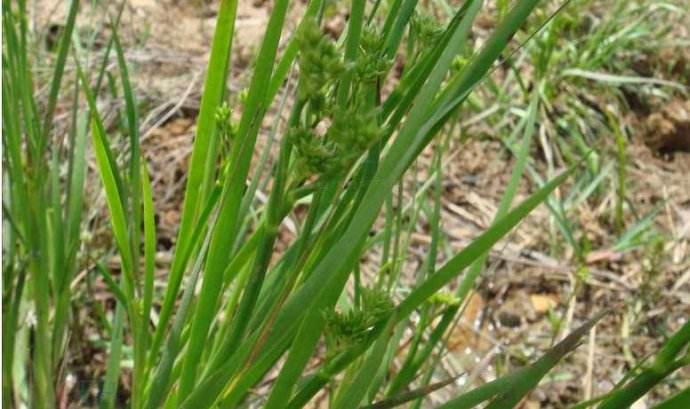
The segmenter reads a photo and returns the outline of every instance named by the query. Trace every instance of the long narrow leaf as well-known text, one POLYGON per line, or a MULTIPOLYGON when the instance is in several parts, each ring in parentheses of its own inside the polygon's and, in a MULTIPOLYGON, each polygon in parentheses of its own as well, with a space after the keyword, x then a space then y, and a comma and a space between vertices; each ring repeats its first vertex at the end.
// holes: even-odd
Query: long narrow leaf
POLYGON ((173 310, 175 301, 180 287, 188 258, 179 256, 191 253, 189 247, 197 244, 190 241, 191 232, 197 220, 197 212, 206 199, 201 193, 200 186, 212 177, 207 174, 214 168, 208 163, 215 164, 215 113, 223 98, 228 71, 238 0, 223 0, 220 4, 209 62, 209 66, 202 96, 199 115, 197 119, 197 131, 190 162, 180 226, 178 234, 177 248, 160 314, 159 323, 152 343, 151 356, 157 354, 173 310))
POLYGON ((110 162, 105 146, 105 138, 101 131, 100 127, 96 125, 96 120, 93 118, 91 127, 93 144, 101 177, 106 193, 107 202, 111 218, 111 223, 116 242, 121 255, 122 265, 122 270, 132 286, 134 281, 132 274, 132 258, 130 248, 125 211, 123 207, 121 194, 116 182, 112 169, 115 165, 110 162))
POLYGON ((54 71, 50 86, 48 101, 43 127, 45 138, 47 138, 51 127, 58 96, 62 82, 62 78, 64 73, 64 69, 70 46, 73 31, 75 26, 76 16, 79 9, 79 0, 71 0, 64 29, 60 37, 54 71))
POLYGON ((530 390, 534 388, 545 375, 561 360, 563 356, 577 347, 581 338, 600 320, 607 311, 603 311, 572 332, 560 342, 546 352, 543 356, 533 363, 512 373, 459 396, 437 408, 438 409, 469 409, 495 396, 497 397, 486 407, 491 409, 506 408, 513 408, 530 390))

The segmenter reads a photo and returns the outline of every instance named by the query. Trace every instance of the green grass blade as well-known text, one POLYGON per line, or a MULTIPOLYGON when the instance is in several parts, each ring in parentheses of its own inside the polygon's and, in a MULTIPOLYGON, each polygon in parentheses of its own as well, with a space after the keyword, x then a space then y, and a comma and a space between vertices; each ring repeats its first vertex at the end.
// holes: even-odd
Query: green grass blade
POLYGON ((456 14, 448 25, 442 37, 423 59, 419 63, 407 70, 397 87, 383 103, 383 110, 382 117, 387 118, 390 123, 396 124, 400 121, 410 108, 417 95, 442 54, 456 29, 457 25, 464 21, 468 12, 474 12, 470 7, 476 4, 469 2, 465 2, 462 7, 456 14))
POLYGON ((101 276, 110 290, 114 295, 116 300, 123 305, 127 305, 128 304, 126 295, 124 293, 116 282, 112 275, 101 263, 96 263, 96 270, 101 276))
POLYGON ((130 218, 129 229, 130 241, 133 264, 132 267, 135 278, 138 278, 138 266, 140 241, 141 209, 141 182, 140 178, 141 172, 141 160, 137 106, 131 85, 126 61, 117 30, 113 21, 113 37, 125 101, 125 108, 127 120, 127 128, 129 135, 129 146, 130 150, 129 165, 128 195, 130 202, 127 211, 130 218))
POLYGON ((457 311, 460 310, 459 306, 450 306, 443 313, 440 321, 433 330, 421 349, 415 354, 408 355, 408 359, 404 362, 400 370, 391 383, 388 391, 389 395, 396 393, 413 380, 420 367, 428 360, 437 344, 442 338, 448 327, 452 324, 457 311))
POLYGON ((690 365, 690 353, 686 352, 684 357, 676 358, 679 353, 690 344, 690 319, 684 325, 665 342, 651 366, 645 369, 623 387, 612 392, 609 397, 600 404, 599 409, 612 409, 616 408, 629 407, 665 378, 678 369, 684 366, 690 365))
MULTIPOLYGON (((58 288, 62 288, 66 279, 65 260, 64 227, 63 220, 61 216, 62 212, 59 172, 53 171, 50 176, 51 180, 50 191, 51 201, 47 216, 49 216, 48 231, 50 247, 48 256, 51 260, 51 264, 53 284, 58 288)), ((51 169, 59 169, 58 155, 57 151, 52 152, 51 169)))
POLYGON ((155 214, 152 190, 151 184, 146 164, 142 164, 141 169, 143 209, 144 233, 144 256, 145 260, 143 302, 142 313, 144 328, 147 335, 145 346, 148 347, 148 325, 152 304, 154 288, 155 261, 156 251, 156 237, 155 214))
MULTIPOLYGON (((123 205, 121 193, 117 185, 114 173, 112 171, 114 164, 111 163, 106 150, 106 144, 105 137, 100 127, 96 124, 97 120, 92 118, 92 139, 95 152, 100 175, 106 192, 107 203, 111 217, 111 224, 116 242, 121 255, 123 273, 127 279, 129 288, 127 289, 128 297, 133 294, 133 288, 134 278, 132 275, 132 258, 129 241, 127 226, 127 221, 123 205)), ((99 114, 93 112, 94 116, 99 114)))
MULTIPOLYGON (((142 211, 141 160, 137 106, 129 77, 128 69, 124 54, 115 23, 112 22, 112 37, 114 42, 125 102, 125 108, 127 120, 127 129, 129 136, 129 160, 128 189, 127 194, 129 201, 127 210, 129 222, 128 229, 133 282, 131 284, 133 293, 141 294, 141 278, 139 272, 140 259, 142 211)), ((137 317, 131 316, 134 356, 134 370, 132 382, 132 401, 135 406, 140 405, 146 355, 145 345, 148 337, 145 333, 147 329, 138 324, 144 322, 145 327, 148 317, 137 317)), ((142 313, 141 304, 132 304, 133 315, 142 313)))
POLYGON ((86 167, 86 147, 88 123, 88 118, 82 115, 75 125, 75 131, 74 146, 71 161, 71 176, 70 180, 66 206, 66 228, 67 246, 70 251, 67 259, 72 259, 76 256, 75 252, 79 241, 80 228, 82 216, 86 167))
POLYGON ((201 186, 211 179, 210 173, 216 160, 215 156, 215 114, 223 99, 231 51, 238 0, 224 0, 220 3, 209 61, 209 66, 200 105, 200 111, 197 120, 197 131, 191 156, 177 243, 177 248, 160 314, 160 319, 152 342, 151 354, 156 354, 160 346, 178 294, 187 260, 177 255, 190 252, 187 248, 196 244, 189 240, 193 228, 198 220, 197 215, 201 203, 205 203, 205 195, 201 194, 201 186))
POLYGON ((660 403, 653 408, 655 409, 682 409, 686 408, 690 399, 690 386, 675 395, 660 403))
MULTIPOLYGON (((238 371, 235 377, 222 377, 226 374, 232 373, 251 352, 252 348, 258 337, 252 335, 245 343, 241 345, 233 356, 224 363, 223 367, 215 371, 210 375, 205 377, 194 390, 180 405, 180 409, 204 409, 212 407, 226 386, 231 380, 237 383, 249 384, 246 386, 236 384, 235 388, 245 389, 250 387, 253 382, 256 382, 256 377, 251 377, 245 372, 238 371)), ((282 340, 278 340, 275 345, 282 348, 276 348, 270 353, 266 359, 268 367, 279 357, 274 351, 279 351, 287 346, 289 339, 285 336, 282 340)), ((231 395, 225 398, 230 403, 240 401, 242 396, 231 395)), ((224 407, 231 407, 227 402, 224 407)))
POLYGON ((238 216, 247 175, 261 120, 268 104, 264 99, 267 92, 266 84, 269 82, 288 5, 288 0, 276 1, 267 26, 266 33, 257 60, 242 118, 240 122, 237 140, 233 144, 229 160, 230 168, 223 189, 221 209, 213 233, 209 250, 209 254, 204 273, 201 292, 199 298, 200 302, 195 310, 190 338, 180 381, 180 394, 184 396, 188 395, 195 383, 200 357, 217 304, 225 267, 229 257, 228 250, 231 246, 239 226, 238 216))
POLYGON ((318 372, 306 378, 305 379, 302 386, 292 399, 291 399, 286 407, 288 409, 295 409, 304 407, 314 395, 315 395, 340 372, 366 351, 374 340, 370 339, 359 343, 353 346, 321 367, 318 372))
MULTIPOLYGON (((302 345, 299 349, 303 353, 295 353, 291 352, 272 389, 269 399, 266 404, 266 409, 276 409, 285 406, 285 397, 291 395, 292 389, 295 385, 297 380, 302 374, 301 370, 304 361, 308 360, 311 355, 312 345, 302 345)), ((299 331, 314 331, 316 328, 305 326, 299 331)), ((310 339, 316 338, 317 340, 319 333, 313 335, 310 339)))
POLYGON ((436 102, 437 109, 434 114, 429 120, 429 125, 432 129, 437 121, 442 121, 462 103, 472 89, 482 80, 493 64, 499 57, 511 39, 536 6, 539 0, 525 0, 516 3, 514 7, 496 28, 481 50, 469 63, 450 83, 436 102))
MULTIPOLYGON (((140 173, 139 161, 140 155, 139 130, 138 121, 137 106, 129 77, 129 72, 118 33, 116 28, 113 28, 113 39, 120 73, 125 104, 125 108, 127 121, 127 130, 129 134, 130 154, 130 167, 129 171, 130 183, 134 183, 140 173)), ((133 194, 135 189, 139 187, 135 185, 129 187, 133 194)), ((133 205, 131 211, 136 207, 133 205)))
MULTIPOLYGON (((257 249, 250 275, 247 278, 247 283, 243 284, 242 298, 239 307, 229 328, 229 334, 223 342, 222 350, 229 351, 235 350, 245 333, 250 321, 261 291, 271 258, 280 223, 285 215, 283 209, 291 207, 291 203, 286 203, 289 199, 285 198, 286 181, 289 175, 289 166, 291 151, 291 144, 288 138, 282 140, 279 157, 274 170, 271 191, 263 217, 254 235, 258 235, 257 249)), ((294 106, 289 123, 293 123, 301 111, 303 105, 298 101, 294 106)), ((236 205, 227 210, 232 212, 236 211, 236 205)), ((239 214, 232 214, 232 219, 237 220, 239 214)))
POLYGON ((653 224, 658 214, 663 209, 660 206, 651 211, 621 234, 617 241, 612 247, 613 250, 618 251, 628 251, 639 246, 641 241, 640 239, 649 229, 653 224))
MULTIPOLYGON (((364 12, 365 4, 365 0, 352 0, 350 15, 348 22, 347 36, 345 40, 345 47, 344 58, 346 62, 352 63, 356 60, 363 23, 364 12)), ((344 106, 347 102, 352 80, 352 72, 346 70, 338 86, 336 100, 339 105, 344 106)))
MULTIPOLYGON (((223 100, 230 61, 237 11, 237 0, 223 0, 220 5, 205 84, 197 120, 197 134, 192 155, 185 197, 185 206, 183 210, 182 224, 186 220, 193 222, 196 218, 201 203, 205 201, 206 195, 210 193, 210 186, 213 176, 216 157, 216 146, 217 142, 215 114, 217 108, 223 100)), ((184 240, 184 234, 192 227, 185 226, 184 231, 181 226, 179 238, 184 240)))
MULTIPOLYGON (((30 291, 26 292, 26 302, 33 311, 35 321, 31 329, 31 349, 28 341, 12 342, 14 350, 10 356, 16 361, 6 364, 8 369, 13 372, 13 365, 23 365, 21 371, 13 373, 15 391, 27 404, 38 407, 53 408, 55 400, 55 375, 53 370, 58 357, 52 356, 56 345, 50 326, 51 312, 51 281, 59 272, 50 270, 55 268, 56 248, 47 236, 57 234, 51 215, 58 191, 50 197, 50 185, 55 179, 51 173, 45 136, 42 131, 34 93, 33 73, 27 40, 29 33, 27 22, 27 11, 24 2, 3 1, 2 10, 3 40, 2 63, 3 157, 9 162, 3 162, 3 171, 7 171, 12 178, 7 186, 3 173, 3 190, 8 186, 10 195, 3 191, 3 223, 6 219, 14 231, 11 237, 16 240, 9 245, 17 247, 7 254, 3 234, 3 258, 11 259, 23 253, 29 255, 26 262, 21 261, 18 267, 29 274, 9 268, 3 271, 3 291, 8 284, 5 273, 14 276, 15 282, 23 288, 25 281, 30 291), (28 379, 32 379, 30 385, 25 384, 28 379)), ((9 346, 3 338, 3 349, 9 346)), ((3 298, 3 310, 7 305, 3 298)), ((15 304, 24 300, 16 299, 15 304)))
POLYGON ((497 396, 485 409, 507 409, 515 407, 539 382, 567 353, 575 349, 578 345, 581 339, 608 311, 603 311, 583 325, 572 332, 565 338, 551 349, 538 360, 523 371, 522 376, 516 379, 509 389, 497 396))
POLYGON ((70 3, 64 28, 60 37, 54 71, 52 79, 50 83, 50 88, 45 116, 43 126, 43 133, 47 139, 51 128, 58 95, 60 90, 65 65, 69 50, 76 19, 76 16, 79 9, 79 0, 72 0, 70 3))
MULTIPOLYGON (((118 194, 116 195, 120 203, 122 209, 126 208, 126 203, 125 196, 126 192, 122 178, 109 144, 105 137, 106 133, 103 123, 97 108, 95 96, 91 89, 88 81, 80 65, 78 58, 74 57, 77 68, 77 74, 82 85, 82 89, 86 97, 89 108, 89 125, 93 128, 98 129, 99 139, 102 143, 100 146, 104 157, 104 164, 108 166, 108 171, 109 177, 113 179, 114 185, 118 194)), ((94 136, 92 131, 92 138, 94 136)))
POLYGON ((122 352, 123 337, 123 333, 125 310, 124 304, 118 302, 116 307, 113 325, 112 326, 112 336, 104 384, 101 394, 100 409, 111 409, 115 408, 115 400, 117 393, 121 366, 120 364, 122 352))
POLYGON ((418 0, 404 0, 404 2, 401 6, 397 19, 389 32, 384 30, 384 34, 386 34, 386 42, 385 46, 386 54, 389 58, 395 56, 406 28, 417 4, 418 0))
POLYGON ((451 377, 451 378, 441 381, 407 392, 399 394, 387 399, 379 401, 373 404, 361 407, 363 409, 390 409, 404 404, 408 402, 422 398, 456 381, 459 377, 451 377))
POLYGON ((560 342, 546 352, 543 356, 533 363, 512 373, 459 396, 437 408, 438 409, 469 409, 495 396, 497 397, 486 407, 491 409, 508 408, 513 408, 565 355, 577 347, 581 338, 602 318, 606 311, 600 313, 572 332, 560 342))
MULTIPOLYGON (((184 292, 176 314, 174 323, 166 342, 162 357, 150 386, 147 401, 145 407, 152 409, 158 409, 168 393, 170 385, 170 379, 173 365, 180 347, 180 341, 184 327, 191 309, 197 281, 201 270, 200 266, 195 266, 189 281, 189 285, 184 292)), ((199 218, 199 222, 192 233, 191 242, 200 242, 205 231, 205 225, 212 221, 211 217, 220 196, 220 188, 216 187, 212 192, 199 218)), ((205 241, 196 264, 202 260, 207 246, 205 241)), ((148 364, 150 370, 155 363, 155 355, 150 354, 148 364)))

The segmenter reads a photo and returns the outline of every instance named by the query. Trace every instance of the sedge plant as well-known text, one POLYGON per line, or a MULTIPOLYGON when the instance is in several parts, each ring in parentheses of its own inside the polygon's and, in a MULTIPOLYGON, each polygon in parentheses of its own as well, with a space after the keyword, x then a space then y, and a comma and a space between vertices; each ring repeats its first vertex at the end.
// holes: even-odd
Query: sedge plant
MULTIPOLYGON (((265 397, 265 407, 301 407, 333 382, 337 383, 328 398, 334 407, 356 407, 381 395, 370 387, 370 373, 382 373, 375 386, 384 391, 388 382, 380 366, 383 357, 390 365, 402 331, 413 314, 483 254, 567 178, 567 171, 510 211, 510 200, 491 228, 439 268, 432 259, 430 269, 408 293, 400 295, 400 272, 396 261, 400 256, 402 227, 400 214, 391 214, 383 244, 386 254, 376 278, 361 275, 358 259, 373 246, 368 237, 384 203, 391 210, 392 191, 421 152, 493 66, 510 39, 538 3, 534 1, 517 3, 484 46, 475 52, 463 68, 449 73, 456 56, 470 47, 467 36, 483 2, 467 1, 444 27, 425 31, 430 47, 407 50, 416 54, 391 93, 384 100, 380 85, 389 80, 393 60, 400 51, 416 2, 407 0, 389 8, 381 28, 364 1, 353 1, 347 28, 340 42, 332 42, 318 27, 324 4, 312 1, 279 58, 278 49, 289 1, 275 2, 237 124, 229 124, 224 92, 238 2, 221 1, 199 117, 175 253, 155 329, 148 325, 151 301, 151 271, 137 266, 150 265, 151 253, 137 254, 141 218, 152 220, 146 173, 134 145, 130 147, 129 167, 123 172, 114 161, 98 112, 92 115, 92 136, 112 218, 113 232, 124 264, 120 285, 123 301, 118 313, 127 315, 135 350, 131 404, 135 407, 232 407, 252 399, 251 391, 274 367, 278 374, 265 397), (281 130, 279 152, 267 174, 271 181, 267 204, 257 210, 261 216, 245 230, 252 204, 245 206, 251 161, 262 122, 285 81, 293 91, 289 117, 281 130), (308 200, 309 208, 296 236, 276 261, 272 262, 281 225, 300 200, 308 200), (305 378, 305 367, 315 360, 323 362, 305 378), (220 141, 231 139, 230 149, 221 156, 220 141), (299 68, 297 77, 287 76, 292 64, 299 68), (326 122, 327 130, 319 135, 317 127, 326 122), (354 299, 347 296, 353 284, 354 299)), ((132 105, 125 64, 119 64, 127 105, 132 105)), ((144 242, 152 242, 152 226, 144 222, 144 242)), ((122 337, 113 339, 112 351, 119 351, 122 337)), ((451 319, 458 310, 455 305, 446 313, 451 319)), ((469 275, 463 288, 470 288, 474 278, 469 275)), ((118 373, 114 361, 109 376, 118 373)), ((408 378, 392 392, 410 383, 408 378)))
MULTIPOLYGON (((33 407, 50 408, 55 406, 57 397, 66 386, 66 358, 69 347, 73 321, 72 301, 74 288, 80 288, 75 278, 83 266, 80 254, 89 114, 80 110, 80 88, 77 83, 64 81, 79 5, 79 0, 66 2, 66 21, 50 60, 35 51, 39 41, 30 30, 26 1, 2 1, 3 52, 2 57, 2 133, 3 192, 2 196, 3 252, 2 300, 3 324, 2 352, 3 407, 21 407, 20 403, 28 403, 33 407), (54 131, 57 106, 62 100, 67 100, 68 128, 66 137, 54 131), (48 61, 49 76, 35 74, 34 68, 48 61), (40 83, 48 83, 46 98, 39 97, 37 89, 40 83), (65 83, 72 85, 67 97, 62 97, 65 83)), ((95 72, 94 89, 98 90, 104 78, 111 45, 109 44, 95 72)))
MULTIPOLYGON (((221 0, 198 118, 174 256, 161 293, 154 286, 156 235, 151 181, 140 149, 137 103, 116 22, 112 24, 112 44, 124 98, 127 148, 121 162, 97 106, 98 88, 80 63, 79 52, 73 53, 80 89, 88 108, 88 128, 108 207, 114 240, 121 262, 119 276, 100 265, 98 269, 116 298, 101 407, 115 408, 125 348, 132 353, 131 386, 127 406, 134 408, 304 407, 320 395, 334 408, 392 407, 412 402, 418 406, 425 395, 453 383, 453 379, 435 381, 432 362, 441 358, 445 337, 480 274, 489 250, 569 177, 576 167, 564 170, 519 204, 513 204, 516 188, 525 170, 539 103, 536 97, 515 136, 522 138, 514 171, 493 224, 461 251, 438 257, 444 240, 439 224, 444 157, 448 139, 434 137, 450 127, 471 92, 486 78, 539 2, 527 0, 504 6, 502 18, 482 47, 474 48, 469 33, 485 2, 478 0, 465 1, 444 24, 416 14, 417 0, 351 1, 347 28, 336 42, 321 30, 326 1, 311 0, 292 34, 285 29, 290 0, 275 1, 245 95, 235 104, 226 89, 239 1, 221 0), (422 217, 435 222, 429 254, 412 285, 404 279, 403 263, 414 222, 422 217), (428 182, 414 188, 413 200, 406 204, 402 191, 418 157, 431 144, 436 148, 428 182), (251 164, 265 122, 274 121, 269 133, 280 146, 272 161, 268 144, 256 163, 251 164), (295 226, 292 239, 282 243, 281 231, 288 222, 295 226), (401 78, 395 78, 394 60, 406 56, 401 78), (377 254, 378 262, 373 269, 359 261, 368 254, 377 254), (401 358, 398 353, 416 322, 409 348, 401 358), (285 122, 269 117, 272 108, 287 113, 285 122), (442 291, 459 278, 458 291, 451 296, 442 291), (259 190, 268 190, 266 203, 256 201, 259 190), (230 110, 242 112, 236 123, 230 110)), ((446 408, 472 407, 487 402, 490 408, 514 408, 601 317, 600 313, 522 369, 463 393, 442 406, 446 408)), ((33 377, 40 402, 51 401, 55 380, 33 377)), ((687 331, 669 339, 674 357, 687 347, 687 331)), ((52 378, 52 372, 34 359, 38 373, 52 378)), ((36 299, 36 311, 50 308, 36 299)), ((17 167, 10 176, 14 180, 24 171, 17 167)), ((16 228, 17 242, 26 229, 16 228)), ((12 158, 15 168, 23 162, 12 158)))

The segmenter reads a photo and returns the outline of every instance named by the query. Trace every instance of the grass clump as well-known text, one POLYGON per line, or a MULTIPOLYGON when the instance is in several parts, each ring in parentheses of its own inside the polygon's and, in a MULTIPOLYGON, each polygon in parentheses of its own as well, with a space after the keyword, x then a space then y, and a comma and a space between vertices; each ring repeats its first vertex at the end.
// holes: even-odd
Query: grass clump
MULTIPOLYGON (((321 30, 324 1, 311 0, 294 34, 284 32, 289 0, 278 0, 274 4, 241 107, 228 105, 226 87, 239 1, 222 0, 219 7, 173 259, 162 293, 154 289, 155 221, 151 182, 140 149, 137 103, 114 20, 111 43, 116 55, 119 83, 123 91, 127 144, 119 163, 97 104, 98 81, 95 88, 76 57, 75 113, 83 94, 89 110, 70 145, 68 187, 63 189, 58 164, 60 150, 46 143, 50 127, 39 122, 23 43, 12 38, 25 36, 23 1, 17 19, 8 12, 3 30, 9 37, 3 75, 14 75, 6 95, 24 111, 3 113, 3 143, 11 148, 4 158, 12 190, 6 220, 14 225, 2 282, 11 289, 2 305, 10 311, 9 331, 14 328, 23 299, 32 300, 38 319, 34 335, 47 343, 32 350, 31 399, 11 382, 26 378, 13 370, 13 356, 3 380, 3 398, 8 406, 22 401, 39 408, 54 405, 58 354, 48 347, 64 341, 49 334, 50 322, 65 324, 69 315, 59 314, 66 279, 60 272, 74 270, 87 129, 88 123, 99 174, 105 191, 114 239, 121 262, 119 278, 100 264, 99 269, 118 301, 111 324, 108 364, 101 395, 101 407, 115 407, 124 352, 131 354, 131 392, 126 405, 133 408, 207 408, 258 405, 269 408, 303 407, 320 394, 335 408, 386 407, 420 399, 450 382, 431 383, 434 361, 442 357, 444 340, 483 268, 489 250, 574 173, 581 160, 552 177, 519 204, 513 205, 519 183, 525 173, 540 102, 535 92, 528 114, 513 135, 522 138, 512 176, 491 226, 463 249, 437 265, 441 229, 438 225, 445 140, 434 138, 448 128, 473 91, 489 75, 540 2, 527 0, 504 6, 503 16, 481 48, 473 49, 469 34, 484 2, 469 0, 451 12, 445 24, 416 11, 417 0, 397 0, 387 5, 352 0, 345 34, 333 42, 321 30), (429 254, 411 286, 403 280, 401 267, 410 233, 403 220, 423 215, 435 222, 429 254), (403 208, 402 180, 425 147, 435 145, 433 174, 410 209, 403 208), (252 168, 252 159, 264 121, 279 121, 271 132, 279 134, 280 147, 272 162, 267 152, 252 168), (287 219, 296 221, 295 237, 279 250, 280 232, 287 219), (382 254, 374 272, 363 271, 360 260, 374 251, 382 254), (79 200, 65 220, 55 216, 63 201, 79 200), (400 79, 394 77, 392 61, 401 54, 407 57, 400 79), (30 214, 19 204, 30 194, 40 207, 30 214), (289 110, 286 121, 266 117, 270 109, 289 110), (254 200, 259 185, 270 186, 265 204, 254 200), (34 297, 23 296, 23 282, 29 278, 34 297), (443 291, 461 277, 454 295, 443 291), (410 346, 400 360, 397 353, 408 340, 410 346), (50 166, 33 163, 51 155, 50 166), (231 121, 231 111, 242 112, 237 123, 231 121), (20 260, 29 256, 28 277, 20 260), (382 225, 380 234, 371 234, 378 220, 382 225), (288 38, 285 48, 279 49, 281 37, 288 38), (383 93, 383 84, 391 84, 393 90, 383 93), (305 212, 297 213, 300 204, 307 204, 305 212)), ((564 338, 535 362, 447 402, 443 408, 470 407, 487 402, 490 408, 514 407, 598 321, 600 314, 564 338)), ((667 342, 655 364, 671 372, 684 360, 673 360, 690 342, 684 327, 667 342)), ((644 371, 604 400, 631 399, 664 377, 648 382, 644 371)), ((53 88, 58 90, 72 34, 64 34, 57 60, 53 88)), ((13 353, 18 348, 3 339, 3 348, 13 353)))
POLYGON ((3 406, 11 407, 24 400, 30 400, 35 407, 54 408, 56 392, 63 383, 64 358, 69 344, 69 330, 72 318, 71 303, 71 283, 80 267, 78 254, 81 238, 81 224, 83 193, 85 178, 85 146, 86 140, 85 117, 79 113, 77 100, 70 107, 71 126, 68 138, 59 138, 52 132, 54 118, 79 3, 75 1, 69 2, 65 26, 55 51, 55 60, 48 81, 49 87, 47 100, 37 98, 34 73, 34 38, 30 35, 25 1, 2 1, 3 45, 2 76, 3 206, 3 406))

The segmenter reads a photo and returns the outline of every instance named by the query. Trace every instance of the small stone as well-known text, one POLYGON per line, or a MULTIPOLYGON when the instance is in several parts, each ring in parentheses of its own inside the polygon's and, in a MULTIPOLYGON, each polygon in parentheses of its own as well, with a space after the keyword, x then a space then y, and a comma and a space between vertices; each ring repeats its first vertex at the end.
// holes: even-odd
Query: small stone
POLYGON ((554 308, 558 305, 558 300, 556 296, 551 294, 530 294, 530 301, 532 306, 537 313, 544 313, 554 308))
POLYGON ((498 315, 498 319, 501 325, 512 328, 517 327, 521 325, 521 317, 513 313, 506 311, 501 311, 498 315))

